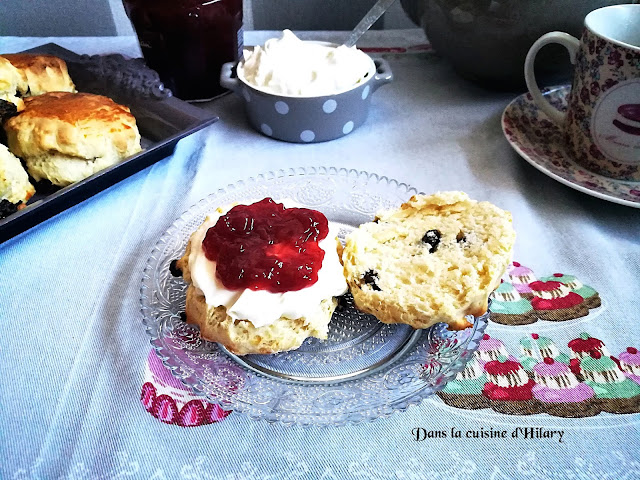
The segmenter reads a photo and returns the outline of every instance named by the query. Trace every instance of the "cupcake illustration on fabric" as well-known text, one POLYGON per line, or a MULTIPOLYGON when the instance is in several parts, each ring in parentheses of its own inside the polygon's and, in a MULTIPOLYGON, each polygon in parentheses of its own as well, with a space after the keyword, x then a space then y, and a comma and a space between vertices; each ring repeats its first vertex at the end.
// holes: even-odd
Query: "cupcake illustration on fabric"
POLYGON ((560 273, 555 273, 551 276, 541 278, 541 281, 558 281, 568 286, 571 290, 573 292, 581 296, 584 300, 583 304, 590 309, 596 308, 601 306, 601 300, 599 295, 596 290, 595 290, 589 286, 583 284, 576 276, 560 273))
POLYGON ((619 355, 619 364, 620 368, 629 379, 632 380, 640 385, 640 352, 634 347, 629 347, 619 355))
POLYGON ((509 353, 501 340, 494 338, 485 333, 480 341, 478 349, 476 352, 479 358, 480 365, 484 366, 485 363, 495 360, 497 360, 501 357, 509 358, 509 353))
POLYGON ((220 421, 229 415, 232 411, 225 411, 219 406, 208 402, 204 399, 193 394, 165 368, 153 349, 148 355, 141 395, 141 401, 146 410, 158 419, 165 423, 188 427, 204 425, 220 421))
POLYGON ((457 375, 456 378, 448 382, 445 386, 442 391, 438 392, 439 397, 448 405, 460 408, 472 409, 489 408, 489 400, 481 394, 487 379, 484 369, 478 360, 475 356, 467 363, 464 370, 457 375))
POLYGON ((640 411, 640 385, 627 378, 612 358, 602 355, 595 351, 580 360, 580 367, 585 379, 584 383, 590 386, 595 391, 595 397, 599 400, 598 405, 602 411, 617 413, 628 413, 640 411))
POLYGON ((589 309, 584 303, 584 298, 571 290, 568 286, 563 283, 556 281, 536 281, 529 284, 534 296, 531 300, 532 306, 537 316, 541 319, 552 321, 563 321, 582 317, 589 314, 589 309))
POLYGON ((592 416, 600 412, 594 404, 583 403, 594 397, 594 391, 590 386, 584 383, 580 383, 567 364, 556 361, 552 358, 546 357, 543 362, 536 364, 533 369, 535 385, 532 389, 533 396, 540 401, 545 412, 555 416, 570 417, 583 417, 592 416))
POLYGON ((603 356, 609 357, 610 354, 603 341, 594 337, 591 337, 587 332, 582 332, 579 337, 568 342, 568 346, 571 350, 571 357, 579 360, 591 356, 591 352, 596 352, 603 356))
POLYGON ((523 298, 513 284, 503 281, 494 292, 491 307, 490 319, 497 323, 509 325, 523 325, 533 323, 537 321, 537 317, 533 310, 531 303, 528 299, 523 298))
POLYGON ((519 360, 526 371, 533 371, 534 366, 544 361, 545 358, 550 358, 558 362, 568 365, 570 361, 569 356, 559 350, 551 338, 532 333, 530 336, 521 338, 519 342, 522 355, 519 360))
POLYGON ((490 400, 491 408, 497 412, 515 415, 526 415, 541 412, 541 403, 533 397, 532 389, 535 384, 529 377, 522 367, 519 362, 507 359, 504 355, 497 360, 492 360, 484 365, 488 382, 484 385, 482 394, 490 400))
POLYGON ((529 299, 533 298, 533 293, 529 285, 531 283, 537 280, 532 270, 527 267, 522 265, 518 262, 514 262, 507 268, 507 272, 510 282, 522 298, 529 299))

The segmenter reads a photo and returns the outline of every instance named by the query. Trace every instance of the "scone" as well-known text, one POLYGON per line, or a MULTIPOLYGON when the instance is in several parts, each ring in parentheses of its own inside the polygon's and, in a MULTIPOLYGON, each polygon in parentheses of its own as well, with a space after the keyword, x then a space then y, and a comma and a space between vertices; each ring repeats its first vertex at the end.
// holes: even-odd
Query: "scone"
POLYGON ((347 289, 338 255, 335 227, 330 226, 322 213, 307 209, 287 208, 269 198, 249 205, 220 208, 206 218, 205 222, 192 234, 184 254, 173 266, 174 274, 181 274, 188 285, 186 300, 186 321, 199 326, 201 337, 219 343, 237 355, 254 354, 268 354, 295 349, 308 337, 327 339, 329 321, 337 304, 335 297, 344 294, 347 289))
POLYGON ((25 98, 25 109, 5 122, 8 145, 12 153, 23 159, 31 176, 37 181, 45 179, 58 186, 65 186, 83 179, 140 151, 140 136, 135 119, 128 107, 120 105, 107 97, 84 93, 50 92, 38 96, 25 98))
MULTIPOLYGON (((21 72, 8 60, 0 56, 0 101, 8 102, 16 108, 11 113, 22 110, 25 107, 23 101, 20 97, 23 91, 27 90, 27 85, 22 76, 21 72)), ((8 117, 6 107, 3 107, 0 111, 0 121, 4 119, 5 115, 8 117)), ((0 102, 1 107, 2 102, 0 102)))
POLYGON ((360 309, 375 316, 384 323, 404 323, 416 328, 425 328, 442 321, 455 330, 467 327, 466 315, 478 316, 486 312, 489 294, 498 286, 510 260, 515 237, 510 214, 487 202, 476 202, 461 192, 442 192, 430 196, 416 195, 398 209, 379 213, 375 221, 364 224, 347 236, 343 254, 344 272, 356 305, 360 309))
POLYGON ((0 144, 0 218, 3 218, 14 212, 28 201, 36 191, 29 181, 27 173, 22 166, 20 160, 11 153, 4 145, 0 144))
POLYGON ((76 91, 75 86, 69 75, 66 63, 61 59, 52 55, 20 53, 18 54, 3 54, 0 57, 9 62, 16 68, 19 73, 21 80, 17 90, 21 97, 34 96, 53 91, 72 92, 76 91))

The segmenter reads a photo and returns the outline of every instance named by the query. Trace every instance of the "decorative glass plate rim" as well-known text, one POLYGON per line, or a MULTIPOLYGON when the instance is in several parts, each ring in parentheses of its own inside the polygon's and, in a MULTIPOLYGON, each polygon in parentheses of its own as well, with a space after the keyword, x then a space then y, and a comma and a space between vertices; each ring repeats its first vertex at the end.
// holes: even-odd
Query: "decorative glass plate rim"
MULTIPOLYGON (((288 426, 296 424, 306 427, 340 426, 370 422, 379 418, 386 418, 398 411, 406 411, 411 405, 417 405, 443 388, 447 382, 463 370, 467 362, 477 348, 487 326, 490 310, 478 317, 467 317, 472 323, 467 336, 458 345, 458 351, 446 368, 439 372, 432 384, 425 383, 421 389, 399 398, 393 405, 379 406, 373 414, 360 414, 329 423, 314 421, 318 416, 310 416, 302 421, 298 419, 288 419, 270 416, 268 411, 250 412, 253 405, 211 398, 202 387, 203 381, 181 371, 181 367, 159 341, 160 325, 149 315, 148 294, 154 292, 146 282, 152 280, 162 253, 169 239, 174 238, 179 226, 185 222, 196 211, 215 198, 256 185, 288 177, 300 176, 315 177, 326 176, 365 182, 373 181, 397 188, 411 195, 422 193, 410 185, 385 176, 360 170, 335 167, 298 167, 267 172, 228 185, 203 198, 187 209, 176 219, 155 244, 145 266, 140 289, 140 300, 142 319, 146 331, 150 338, 150 343, 166 368, 184 385, 198 395, 205 397, 209 402, 217 404, 226 409, 245 414, 254 420, 262 420, 268 423, 280 423, 288 426)), ((435 327, 444 325, 439 324, 425 330, 424 336, 430 336, 435 327)), ((252 372, 248 372, 263 379, 268 377, 252 372)), ((280 381, 273 379, 274 384, 280 381)))

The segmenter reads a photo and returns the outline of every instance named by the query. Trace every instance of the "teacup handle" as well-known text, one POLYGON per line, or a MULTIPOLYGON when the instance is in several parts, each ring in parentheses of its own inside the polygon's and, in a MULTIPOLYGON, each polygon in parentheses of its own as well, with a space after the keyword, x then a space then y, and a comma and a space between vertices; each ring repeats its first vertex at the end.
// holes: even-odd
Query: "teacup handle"
POLYGON ((525 60, 524 71, 526 84, 531 95, 537 106, 554 122, 559 125, 563 125, 566 114, 553 107, 544 97, 541 92, 535 79, 534 66, 535 57, 540 49, 544 46, 551 43, 557 43, 563 46, 568 50, 570 58, 572 64, 575 64, 576 56, 579 46, 579 40, 572 36, 566 33, 557 31, 545 34, 534 43, 529 50, 525 60))

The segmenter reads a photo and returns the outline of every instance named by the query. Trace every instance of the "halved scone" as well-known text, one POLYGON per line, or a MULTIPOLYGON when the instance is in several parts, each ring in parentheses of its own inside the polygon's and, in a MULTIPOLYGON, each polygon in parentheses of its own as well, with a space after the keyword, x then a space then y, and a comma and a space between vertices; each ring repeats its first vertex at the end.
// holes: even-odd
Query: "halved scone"
POLYGON ((497 287, 510 261, 515 238, 510 214, 487 202, 477 202, 461 192, 443 192, 432 195, 416 195, 397 209, 379 213, 375 221, 366 223, 348 235, 343 254, 344 272, 356 305, 360 309, 375 316, 384 323, 404 323, 416 328, 425 328, 442 321, 457 330, 468 326, 465 315, 477 316, 486 312, 489 294, 497 287))

